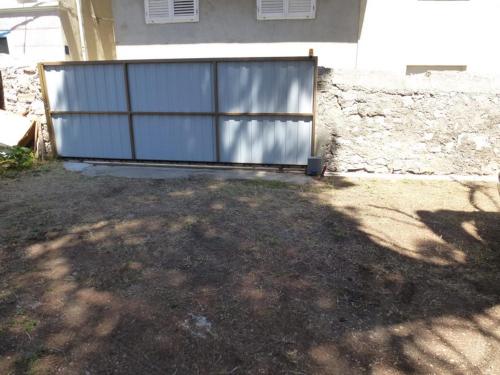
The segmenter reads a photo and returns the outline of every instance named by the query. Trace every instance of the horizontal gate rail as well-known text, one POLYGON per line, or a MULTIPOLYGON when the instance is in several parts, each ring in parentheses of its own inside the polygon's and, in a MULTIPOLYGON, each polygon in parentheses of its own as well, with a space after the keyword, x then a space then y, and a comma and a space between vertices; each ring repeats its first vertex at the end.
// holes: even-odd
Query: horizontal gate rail
POLYGON ((211 63, 218 62, 216 63, 227 62, 265 62, 288 61, 313 61, 317 62, 317 56, 303 56, 291 57, 285 56, 287 57, 257 57, 235 58, 203 58, 169 59, 148 59, 142 60, 138 59, 124 60, 104 60, 82 61, 67 61, 45 62, 40 64, 46 67, 57 66, 84 65, 94 65, 113 64, 117 65, 130 64, 146 64, 169 63, 211 63))
MULTIPOLYGON (((53 117, 69 115, 96 116, 123 116, 127 118, 130 147, 130 155, 132 160, 151 160, 137 158, 134 123, 135 116, 206 116, 212 118, 214 129, 215 162, 221 162, 221 154, 220 143, 221 131, 227 131, 227 127, 221 130, 221 117, 244 118, 242 117, 258 118, 268 117, 275 118, 282 117, 298 119, 303 118, 309 118, 311 138, 310 153, 314 156, 315 140, 317 72, 317 56, 300 56, 296 57, 270 57, 224 58, 157 59, 147 60, 112 60, 78 61, 45 62, 38 65, 47 120, 56 156, 58 151, 54 127, 53 117), (312 99, 312 112, 289 112, 221 111, 219 107, 219 95, 221 95, 219 84, 219 63, 272 62, 313 62, 312 99), (141 111, 133 109, 131 89, 129 80, 132 80, 129 65, 162 64, 171 64, 183 63, 187 64, 204 63, 211 63, 212 111, 141 111), (75 110, 83 106, 67 104, 76 102, 68 101, 62 106, 71 110, 52 110, 47 85, 46 69, 70 66, 87 66, 89 65, 109 65, 122 67, 124 76, 123 78, 125 102, 124 106, 118 105, 112 110, 75 110)), ((81 101, 88 104, 82 107, 90 106, 99 109, 103 107, 99 105, 91 105, 89 99, 81 101)), ((77 100, 81 97, 76 90, 72 90, 77 100)), ((303 109, 301 102, 297 101, 296 109, 303 109)), ((104 94, 94 96, 94 104, 104 94)), ((255 104, 262 109, 269 109, 266 105, 255 104)), ((239 126, 247 120, 242 119, 239 126)), ((82 95, 89 95, 86 90, 82 95)), ((286 163, 279 163, 283 165, 291 165, 286 163)), ((86 158, 93 158, 87 156, 81 155, 86 158)), ((282 107, 281 103, 276 105, 282 107)))
POLYGON ((298 113, 276 112, 173 112, 161 111, 157 112, 147 111, 141 112, 143 111, 51 111, 50 115, 150 115, 183 116, 181 115, 190 116, 194 115, 207 116, 270 116, 305 117, 312 117, 314 113, 298 113))

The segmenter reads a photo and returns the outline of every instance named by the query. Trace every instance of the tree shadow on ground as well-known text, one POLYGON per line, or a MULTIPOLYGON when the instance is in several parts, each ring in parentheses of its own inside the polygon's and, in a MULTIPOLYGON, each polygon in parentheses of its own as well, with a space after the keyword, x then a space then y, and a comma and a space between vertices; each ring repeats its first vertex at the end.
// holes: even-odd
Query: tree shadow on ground
MULTIPOLYGON (((443 239, 444 243, 423 239, 414 249, 428 258, 444 258, 444 264, 413 259, 375 241, 364 230, 353 207, 348 214, 331 204, 335 194, 328 187, 304 188, 271 182, 216 182, 203 179, 170 181, 151 181, 108 178, 61 177, 53 176, 42 185, 36 176, 22 185, 3 186, 0 216, 4 233, 0 255, 2 291, 0 309, 0 372, 136 373, 220 373, 229 374, 264 373, 424 373, 435 372, 459 374, 480 373, 489 366, 494 371, 500 348, 500 320, 498 212, 418 211, 419 220, 443 239), (452 250, 461 251, 465 257, 454 257, 452 250), (472 339, 463 347, 464 337, 472 339), (37 194, 46 192, 42 201, 37 194)), ((355 185, 339 178, 334 183, 337 189, 349 189, 355 185)))

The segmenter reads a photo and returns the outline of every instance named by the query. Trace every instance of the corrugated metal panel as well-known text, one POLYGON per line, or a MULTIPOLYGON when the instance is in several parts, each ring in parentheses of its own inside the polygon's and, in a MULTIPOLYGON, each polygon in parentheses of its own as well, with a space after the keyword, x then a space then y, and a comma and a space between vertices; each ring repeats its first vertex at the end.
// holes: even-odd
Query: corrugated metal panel
POLYGON ((273 112, 284 113, 312 113, 313 101, 313 87, 314 61, 277 61, 275 62, 231 62, 218 64, 219 90, 219 107, 222 112, 256 112, 269 113, 273 112))
POLYGON ((150 111, 155 112, 159 111, 176 112, 208 112, 213 110, 212 65, 208 63, 165 63, 161 64, 152 63, 148 64, 134 64, 128 65, 132 107, 133 111, 150 111))
POLYGON ((54 132, 59 155, 66 157, 81 157, 104 158, 131 159, 131 150, 127 116, 121 115, 54 115, 53 120, 54 132))
POLYGON ((311 150, 311 130, 312 122, 310 118, 293 119, 285 117, 225 117, 220 117, 220 154, 222 162, 247 163, 305 165, 311 150))
POLYGON ((52 111, 126 111, 126 97, 124 79, 124 69, 123 65, 119 65, 109 64, 110 65, 62 66, 45 67, 46 72, 47 90, 52 111))
POLYGON ((134 130, 137 159, 152 160, 207 161, 209 162, 216 161, 215 154, 215 133, 212 116, 172 116, 134 115, 134 130))

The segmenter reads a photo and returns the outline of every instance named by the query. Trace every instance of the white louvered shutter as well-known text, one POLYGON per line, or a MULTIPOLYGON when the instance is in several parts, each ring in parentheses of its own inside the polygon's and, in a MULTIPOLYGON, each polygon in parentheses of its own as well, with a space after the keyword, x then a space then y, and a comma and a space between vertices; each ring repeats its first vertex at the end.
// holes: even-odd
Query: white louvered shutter
POLYGON ((316 0, 287 0, 288 4, 287 11, 287 18, 314 18, 316 9, 316 0))
POLYGON ((285 0, 258 0, 258 19, 271 19, 284 18, 285 14, 285 0))
POLYGON ((145 0, 145 13, 146 23, 163 23, 186 22, 197 22, 199 19, 199 0, 145 0))
POLYGON ((315 18, 316 10, 316 0, 257 0, 257 18, 261 20, 282 19, 304 19, 315 18))

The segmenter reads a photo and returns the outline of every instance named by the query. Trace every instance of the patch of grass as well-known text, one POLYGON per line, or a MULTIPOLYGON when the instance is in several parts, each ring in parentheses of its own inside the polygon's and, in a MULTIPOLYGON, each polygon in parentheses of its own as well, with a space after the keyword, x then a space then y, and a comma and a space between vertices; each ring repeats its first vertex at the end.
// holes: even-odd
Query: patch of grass
POLYGON ((19 170, 28 169, 32 167, 34 162, 34 155, 32 150, 28 148, 24 147, 15 146, 10 148, 5 148, 0 151, 0 174, 2 174, 9 170, 19 170))
POLYGON ((36 320, 27 318, 27 319, 22 322, 21 325, 25 332, 30 333, 37 327, 38 323, 36 320))
POLYGON ((23 354, 22 356, 15 361, 15 365, 20 372, 30 375, 38 373, 35 368, 37 363, 48 351, 43 347, 37 347, 34 351, 23 354))
POLYGON ((21 311, 22 312, 18 312, 16 317, 11 321, 10 326, 14 328, 19 329, 29 334, 35 330, 39 323, 40 322, 27 316, 21 311))

